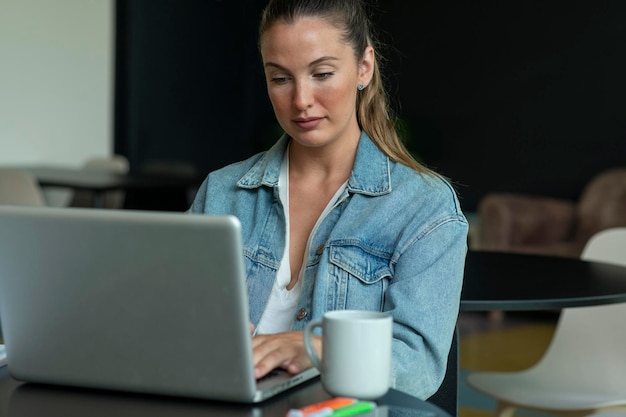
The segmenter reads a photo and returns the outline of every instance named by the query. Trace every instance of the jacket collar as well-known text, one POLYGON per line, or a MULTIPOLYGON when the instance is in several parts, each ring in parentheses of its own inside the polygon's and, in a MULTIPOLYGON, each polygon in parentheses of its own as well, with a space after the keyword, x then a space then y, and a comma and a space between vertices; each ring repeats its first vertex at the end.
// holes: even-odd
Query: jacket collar
MULTIPOLYGON (((372 196, 388 194, 391 190, 390 160, 372 141, 366 133, 362 132, 359 142, 355 162, 347 186, 348 190, 353 193, 358 193, 372 196)), ((236 184, 241 188, 257 188, 261 186, 277 187, 283 155, 290 139, 285 133, 244 175, 236 184)))

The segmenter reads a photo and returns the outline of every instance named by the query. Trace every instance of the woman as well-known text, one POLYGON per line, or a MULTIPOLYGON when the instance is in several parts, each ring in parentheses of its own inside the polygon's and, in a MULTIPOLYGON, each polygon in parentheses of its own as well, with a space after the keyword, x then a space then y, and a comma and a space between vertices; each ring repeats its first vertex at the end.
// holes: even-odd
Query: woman
MULTIPOLYGON (((278 366, 296 374, 311 365, 304 349, 302 331, 306 323, 332 309, 360 309, 387 311, 394 317, 392 387, 425 399, 435 392, 442 381, 458 311, 465 256, 468 225, 462 213, 455 192, 446 180, 416 162, 402 145, 391 121, 366 10, 361 0, 270 0, 261 18, 259 44, 269 97, 278 121, 285 133, 270 150, 208 174, 189 211, 196 213, 236 215, 242 223, 251 322, 256 335, 253 339, 255 373, 259 378, 278 366)), ((321 350, 320 336, 316 347, 321 350)))

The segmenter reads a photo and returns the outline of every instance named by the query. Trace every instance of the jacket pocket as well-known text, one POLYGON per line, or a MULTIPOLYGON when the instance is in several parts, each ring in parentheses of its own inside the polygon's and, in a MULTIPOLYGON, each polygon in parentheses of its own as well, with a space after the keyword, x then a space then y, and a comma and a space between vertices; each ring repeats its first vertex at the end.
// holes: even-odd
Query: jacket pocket
POLYGON ((332 309, 350 309, 382 311, 384 303, 384 296, 391 277, 391 270, 389 266, 389 259, 358 246, 353 245, 331 246, 329 256, 331 266, 330 271, 329 291, 335 304, 328 307, 332 309))

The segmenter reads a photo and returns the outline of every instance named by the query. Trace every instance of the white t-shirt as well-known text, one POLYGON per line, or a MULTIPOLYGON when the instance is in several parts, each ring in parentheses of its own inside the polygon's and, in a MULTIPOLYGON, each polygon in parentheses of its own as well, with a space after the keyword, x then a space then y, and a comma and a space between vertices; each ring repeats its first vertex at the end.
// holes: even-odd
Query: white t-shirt
MULTIPOLYGON (((291 280, 289 248, 290 247, 289 216, 289 147, 288 145, 282 162, 278 185, 279 197, 283 205, 287 228, 286 226, 285 248, 279 269, 266 307, 257 328, 256 333, 261 334, 271 334, 289 331, 295 315, 302 286, 302 272, 308 260, 304 258, 297 282, 291 290, 287 290, 287 286, 291 280)), ((338 188, 334 196, 329 202, 318 219, 313 229, 314 231, 320 222, 332 208, 335 202, 342 193, 346 186, 347 182, 338 188)), ((310 238, 305 249, 305 254, 309 253, 310 238)))

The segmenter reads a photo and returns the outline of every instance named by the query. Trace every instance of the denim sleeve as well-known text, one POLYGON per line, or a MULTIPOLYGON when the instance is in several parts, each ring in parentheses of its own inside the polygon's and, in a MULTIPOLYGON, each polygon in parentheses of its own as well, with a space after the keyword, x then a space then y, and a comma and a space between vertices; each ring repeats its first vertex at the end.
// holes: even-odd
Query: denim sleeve
POLYGON ((384 309, 393 315, 394 322, 392 386, 424 400, 436 392, 444 378, 451 341, 458 317, 467 245, 468 224, 463 215, 460 214, 441 219, 427 230, 417 234, 414 240, 409 243, 397 261, 394 277, 386 292, 384 309))

